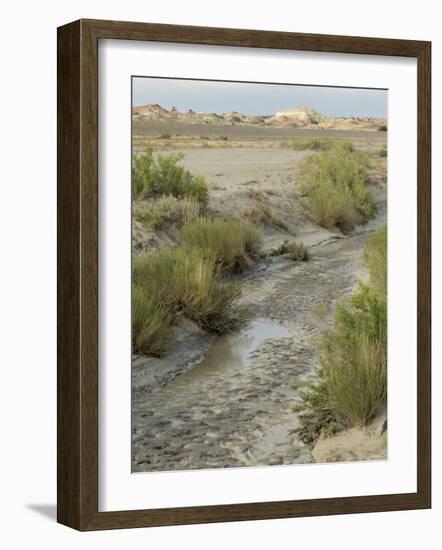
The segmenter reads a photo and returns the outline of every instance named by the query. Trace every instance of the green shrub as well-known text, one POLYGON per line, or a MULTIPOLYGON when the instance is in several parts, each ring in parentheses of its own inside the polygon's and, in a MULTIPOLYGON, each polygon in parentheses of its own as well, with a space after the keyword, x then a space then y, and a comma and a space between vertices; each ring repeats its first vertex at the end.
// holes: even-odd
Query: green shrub
POLYGON ((134 284, 140 286, 154 302, 162 304, 173 317, 181 313, 193 320, 204 329, 216 332, 224 332, 234 327, 238 320, 239 310, 234 308, 236 301, 240 294, 240 288, 236 281, 224 281, 216 265, 214 258, 195 248, 178 247, 173 249, 161 250, 148 254, 144 253, 135 257, 133 269, 134 284))
POLYGON ((387 147, 385 146, 381 148, 378 153, 379 157, 383 158, 387 157, 388 152, 387 151, 387 147))
POLYGON ((172 319, 170 312, 163 306, 151 300, 145 290, 139 285, 134 285, 132 291, 132 331, 133 353, 158 356, 164 352, 167 346, 169 329, 172 319))
POLYGON ((387 297, 387 226, 384 226, 368 239, 364 249, 364 263, 369 273, 371 286, 383 297, 387 297))
POLYGON ((262 242, 262 236, 258 229, 252 225, 235 218, 216 218, 212 219, 200 218, 183 226, 181 232, 182 241, 189 247, 196 247, 206 256, 213 257, 216 264, 227 271, 243 270, 248 266, 251 258, 256 257, 260 250, 262 242))
POLYGON ((161 133, 159 137, 161 138, 159 139, 170 139, 172 137, 170 133, 161 133))
POLYGON ((386 125, 382 125, 378 127, 378 131, 388 131, 388 129, 386 125))
POLYGON ((330 151, 308 156, 302 164, 303 174, 303 182, 300 189, 304 197, 304 204, 310 212, 314 221, 324 227, 335 225, 339 227, 344 231, 349 231, 357 224, 374 216, 376 208, 373 198, 364 183, 367 178, 368 160, 366 154, 350 152, 342 148, 336 148, 330 151))
POLYGON ((152 149, 148 149, 146 153, 134 156, 133 160, 132 179, 132 190, 134 199, 147 198, 152 195, 154 191, 156 172, 156 163, 154 159, 152 149))
POLYGON ((292 260, 297 261, 304 261, 308 260, 308 251, 306 246, 301 242, 284 240, 284 242, 278 247, 270 252, 271 256, 285 255, 289 255, 292 260))
POLYGON ((192 198, 199 202, 202 207, 207 207, 208 203, 208 186, 203 177, 199 176, 194 176, 179 163, 184 157, 181 153, 154 156, 153 152, 150 148, 146 153, 134 157, 132 180, 133 195, 135 199, 145 199, 156 196, 163 195, 171 195, 178 198, 192 198))
POLYGON ((365 425, 373 416, 381 403, 386 400, 387 390, 387 312, 386 301, 368 286, 361 285, 357 293, 353 296, 348 304, 338 304, 335 316, 333 329, 322 335, 319 354, 320 368, 318 372, 319 381, 301 393, 303 401, 303 411, 300 417, 303 428, 303 437, 306 442, 314 441, 322 431, 328 432, 330 428, 334 431, 348 426, 365 425))
POLYGON ((302 401, 300 419, 302 426, 302 436, 306 442, 312 442, 322 433, 332 433, 346 426, 364 425, 372 418, 381 403, 385 402, 387 394, 387 231, 385 226, 368 240, 364 250, 364 260, 370 275, 370 285, 360 284, 357 291, 348 302, 338 304, 335 314, 333 328, 325 332, 321 338, 318 356, 320 364, 317 383, 312 384, 301 393, 302 401))

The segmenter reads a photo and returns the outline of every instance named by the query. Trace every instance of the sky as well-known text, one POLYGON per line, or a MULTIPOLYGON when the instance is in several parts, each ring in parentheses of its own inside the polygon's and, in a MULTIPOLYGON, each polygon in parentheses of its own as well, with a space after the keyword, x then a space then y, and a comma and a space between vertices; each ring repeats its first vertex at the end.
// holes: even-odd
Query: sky
POLYGON ((269 115, 282 110, 299 107, 308 106, 321 113, 329 116, 362 117, 386 117, 388 92, 384 90, 326 87, 277 84, 255 84, 231 82, 187 80, 141 77, 133 77, 133 105, 138 106, 153 103, 157 103, 169 110, 174 106, 180 111, 191 109, 197 112, 211 112, 222 113, 236 111, 249 115, 269 115))

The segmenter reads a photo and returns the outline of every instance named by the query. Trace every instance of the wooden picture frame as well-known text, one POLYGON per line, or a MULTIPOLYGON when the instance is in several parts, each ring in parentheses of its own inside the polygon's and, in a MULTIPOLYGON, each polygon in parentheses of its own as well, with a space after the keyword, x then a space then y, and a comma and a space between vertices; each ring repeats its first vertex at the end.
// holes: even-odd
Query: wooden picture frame
POLYGON ((90 530, 309 516, 429 508, 431 504, 431 421, 430 386, 431 304, 430 256, 431 112, 431 46, 430 42, 357 37, 322 35, 93 20, 80 20, 58 28, 58 412, 58 522, 79 530, 90 530), (412 57, 417 59, 418 75, 418 171, 418 250, 417 409, 417 493, 411 493, 223 505, 107 512, 98 512, 98 169, 98 43, 99 39, 114 39, 293 50, 412 57))

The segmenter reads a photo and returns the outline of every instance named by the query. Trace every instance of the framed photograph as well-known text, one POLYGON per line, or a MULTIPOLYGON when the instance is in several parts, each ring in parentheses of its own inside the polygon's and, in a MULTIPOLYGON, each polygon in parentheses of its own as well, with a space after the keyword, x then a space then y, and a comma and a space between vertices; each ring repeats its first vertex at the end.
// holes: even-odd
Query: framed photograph
POLYGON ((430 291, 431 46, 429 42, 91 20, 80 20, 58 28, 58 522, 80 530, 91 530, 429 508, 431 504, 430 395, 430 291))

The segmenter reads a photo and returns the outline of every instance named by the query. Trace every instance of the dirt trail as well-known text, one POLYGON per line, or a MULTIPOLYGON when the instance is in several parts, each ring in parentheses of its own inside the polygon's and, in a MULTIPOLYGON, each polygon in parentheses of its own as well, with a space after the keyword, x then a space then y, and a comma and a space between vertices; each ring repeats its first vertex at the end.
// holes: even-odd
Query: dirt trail
POLYGON ((333 308, 337 299, 350 294, 361 275, 361 259, 363 244, 368 235, 386 221, 386 202, 380 201, 378 218, 358 229, 352 237, 342 238, 311 249, 309 262, 294 263, 282 258, 261 265, 245 279, 243 303, 249 310, 251 323, 239 333, 218 338, 210 346, 202 363, 180 375, 163 387, 150 393, 134 391, 133 412, 133 471, 151 471, 303 463, 312 461, 310 452, 297 437, 298 416, 293 410, 298 393, 289 385, 293 379, 304 380, 313 376, 316 370, 315 351, 315 337, 319 334, 310 314, 317 304, 326 303, 333 308))

